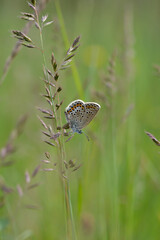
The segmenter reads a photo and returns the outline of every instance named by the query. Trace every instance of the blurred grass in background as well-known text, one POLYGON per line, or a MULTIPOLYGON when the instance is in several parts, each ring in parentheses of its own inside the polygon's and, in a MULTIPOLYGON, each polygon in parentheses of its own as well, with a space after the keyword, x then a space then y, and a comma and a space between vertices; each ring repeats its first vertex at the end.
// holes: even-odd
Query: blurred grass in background
MULTIPOLYGON (((76 134, 72 140, 65 145, 68 158, 83 164, 81 168, 73 173, 70 178, 71 195, 74 217, 78 239, 139 240, 159 239, 160 233, 160 166, 158 149, 143 132, 147 130, 159 137, 159 121, 160 117, 159 104, 159 97, 160 81, 153 66, 160 62, 160 31, 159 27, 160 17, 160 1, 93 1, 60 1, 60 6, 70 44, 76 36, 81 35, 81 45, 75 58, 76 65, 83 89, 84 101, 97 101, 102 107, 96 119, 85 129, 92 140, 87 142, 85 136, 76 134), (104 79, 111 81, 114 77, 113 88, 109 89, 104 85, 104 79), (96 91, 105 96, 105 100, 98 99, 96 91), (134 106, 129 115, 125 112, 134 106)), ((41 126, 36 118, 37 113, 36 106, 44 106, 43 100, 40 94, 44 92, 42 80, 42 61, 40 53, 35 49, 29 49, 23 48, 15 59, 4 82, 0 87, 0 149, 4 146, 20 115, 28 113, 29 117, 22 134, 15 142, 17 151, 9 157, 14 161, 14 165, 0 169, 0 181, 14 188, 17 184, 25 185, 25 170, 30 172, 45 158, 44 152, 49 151, 56 162, 56 153, 42 141, 41 126)), ((0 225, 1 239, 65 239, 65 211, 61 187, 57 173, 40 172, 37 178, 41 185, 20 199, 15 191, 5 197, 5 203, 0 212, 0 225), (38 210, 26 209, 25 204, 32 204, 38 206, 38 210)), ((11 37, 11 30, 17 29, 21 30, 25 23, 18 18, 21 11, 26 12, 30 11, 25 1, 1 1, 0 16, 1 16, 0 27, 1 31, 0 38, 1 47, 0 72, 2 74, 4 64, 16 41, 11 37)), ((44 29, 44 43, 49 67, 51 50, 55 53, 56 59, 61 60, 65 53, 65 44, 54 1, 50 1, 43 13, 49 13, 49 20, 55 19, 54 24, 44 29)), ((63 88, 64 100, 63 108, 67 106, 70 102, 80 97, 70 69, 61 74, 60 82, 63 88)), ((40 40, 33 27, 29 34, 35 42, 40 40)), ((62 122, 66 122, 64 115, 62 122)))

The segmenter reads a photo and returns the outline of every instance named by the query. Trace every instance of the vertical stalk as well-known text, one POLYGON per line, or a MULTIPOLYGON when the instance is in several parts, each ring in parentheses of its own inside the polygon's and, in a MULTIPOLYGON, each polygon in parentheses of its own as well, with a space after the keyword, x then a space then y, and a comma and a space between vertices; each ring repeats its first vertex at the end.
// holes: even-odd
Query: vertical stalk
POLYGON ((108 163, 108 176, 109 184, 108 188, 110 192, 111 196, 110 200, 112 201, 110 203, 111 207, 110 211, 111 213, 111 220, 108 222, 111 222, 111 228, 110 239, 112 240, 116 240, 120 238, 119 214, 119 195, 118 174, 118 170, 117 153, 117 149, 116 128, 116 91, 116 83, 115 66, 115 62, 116 52, 114 52, 109 62, 108 71, 107 81, 106 84, 109 84, 110 88, 109 87, 110 105, 110 132, 109 130, 111 142, 110 140, 108 144, 109 144, 111 151, 107 154, 110 156, 110 160, 108 163))
POLYGON ((65 198, 66 208, 68 216, 68 231, 71 227, 71 231, 68 234, 68 240, 72 239, 75 240, 77 239, 75 228, 75 225, 73 215, 72 205, 71 200, 70 193, 69 180, 67 179, 66 178, 64 182, 65 192, 65 198), (69 237, 71 234, 70 233, 72 230, 72 237, 69 237))
POLYGON ((113 183, 113 222, 115 225, 116 226, 112 226, 112 234, 113 240, 115 240, 119 239, 119 209, 118 192, 118 170, 116 148, 116 125, 115 120, 116 116, 115 101, 114 89, 111 89, 111 127, 112 151, 113 169, 113 179, 112 177, 113 183))
MULTIPOLYGON (((127 192, 128 198, 127 200, 126 219, 125 238, 129 240, 133 239, 133 231, 134 209, 134 203, 135 197, 134 193, 135 177, 135 165, 134 163, 136 162, 135 155, 135 132, 136 126, 135 113, 132 113, 132 115, 129 120, 128 122, 127 129, 127 136, 128 140, 127 143, 127 153, 128 173, 129 173, 128 177, 127 192)), ((129 3, 128 5, 127 3, 124 13, 124 24, 125 50, 125 54, 124 58, 125 62, 125 73, 126 81, 128 81, 128 90, 129 88, 128 97, 128 102, 136 104, 135 103, 135 92, 134 71, 133 59, 134 47, 134 42, 133 21, 133 7, 131 3, 129 3)))
MULTIPOLYGON (((58 153, 60 161, 59 160, 60 165, 59 168, 60 166, 59 172, 60 170, 60 176, 61 182, 63 186, 64 196, 65 205, 66 209, 67 221, 66 227, 67 231, 67 239, 70 240, 72 239, 75 240, 77 239, 76 234, 74 221, 73 216, 72 206, 70 194, 70 190, 69 181, 67 177, 65 179, 62 173, 63 171, 63 163, 65 160, 65 154, 64 143, 62 139, 60 138, 58 138, 58 146, 59 150, 58 153)), ((46 62, 44 51, 44 46, 43 41, 42 30, 39 21, 37 10, 35 10, 36 18, 38 19, 36 19, 39 26, 41 47, 43 60, 44 64, 45 72, 45 76, 48 82, 49 82, 49 78, 48 78, 46 62)), ((51 98, 51 99, 53 110, 55 117, 55 125, 58 126, 58 121, 53 98, 51 98)), ((49 87, 50 96, 52 96, 52 92, 50 84, 49 87)), ((60 121, 62 127, 61 118, 61 112, 60 114, 60 121)), ((59 102, 59 97, 58 100, 59 102)))

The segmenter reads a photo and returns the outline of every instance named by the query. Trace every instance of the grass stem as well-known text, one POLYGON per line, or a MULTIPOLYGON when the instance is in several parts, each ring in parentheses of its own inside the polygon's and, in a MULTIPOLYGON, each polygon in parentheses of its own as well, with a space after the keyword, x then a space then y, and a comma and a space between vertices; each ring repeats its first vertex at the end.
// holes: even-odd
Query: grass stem
MULTIPOLYGON (((76 236, 75 226, 73 217, 73 213, 71 200, 70 193, 69 181, 68 179, 64 179, 63 176, 62 171, 63 173, 63 165, 62 165, 65 160, 65 152, 63 139, 62 141, 61 138, 58 138, 59 155, 60 165, 60 170, 59 168, 60 173, 61 181, 63 184, 64 194, 65 198, 65 202, 67 218, 67 236, 68 240, 72 239, 75 240, 77 239, 76 236)), ((44 51, 44 47, 42 31, 40 24, 38 15, 37 11, 35 11, 36 13, 37 22, 40 27, 39 29, 40 34, 40 38, 42 53, 45 71, 45 76, 49 84, 49 82, 49 77, 48 77, 46 61, 44 51)), ((58 122, 57 115, 55 110, 55 106, 53 98, 51 97, 52 106, 55 117, 55 126, 58 126, 58 122)), ((51 96, 52 96, 52 90, 50 85, 49 85, 49 89, 50 95, 51 96)), ((60 114, 60 121, 62 127, 61 116, 61 112, 60 114)), ((59 102, 59 98, 58 96, 58 100, 59 102)))

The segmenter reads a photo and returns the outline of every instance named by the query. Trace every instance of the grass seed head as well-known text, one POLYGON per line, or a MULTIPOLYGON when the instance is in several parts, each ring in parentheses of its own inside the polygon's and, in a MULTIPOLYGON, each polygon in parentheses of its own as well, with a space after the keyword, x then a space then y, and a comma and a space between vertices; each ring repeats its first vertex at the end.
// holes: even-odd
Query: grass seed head
POLYGON ((48 16, 48 14, 47 14, 43 16, 42 16, 41 20, 43 23, 47 20, 48 16))
POLYGON ((72 168, 75 166, 75 165, 73 161, 74 160, 69 160, 69 167, 72 168))
POLYGON ((26 171, 25 174, 25 179, 26 183, 29 183, 30 181, 30 176, 28 171, 26 171))
POLYGON ((17 186, 17 190, 20 197, 24 196, 23 195, 23 191, 21 186, 20 185, 19 183, 17 186))
POLYGON ((54 72, 58 71, 57 70, 57 63, 53 53, 53 51, 51 57, 51 62, 54 72))
POLYGON ((49 152, 45 152, 45 156, 49 159, 50 159, 50 153, 49 152))
POLYGON ((30 39, 27 35, 20 31, 14 30, 12 32, 14 37, 22 41, 26 41, 27 42, 32 43, 31 37, 30 39))
POLYGON ((54 80, 57 81, 59 77, 59 74, 56 72, 54 76, 54 80))
POLYGON ((36 5, 36 0, 31 0, 31 2, 35 7, 36 5))
POLYGON ((41 123, 44 128, 48 130, 48 128, 44 121, 38 116, 37 116, 41 123))
POLYGON ((50 142, 45 140, 44 142, 51 146, 57 147, 56 146, 56 145, 50 142))
POLYGON ((69 129, 70 128, 69 123, 67 123, 63 125, 63 129, 69 129))
POLYGON ((22 17, 21 15, 20 18, 26 20, 30 21, 34 21, 35 20, 35 16, 33 14, 24 12, 21 12, 22 17))
POLYGON ((37 167, 33 170, 32 174, 32 178, 36 176, 38 173, 41 167, 41 164, 37 165, 37 167))
POLYGON ((147 132, 145 132, 150 138, 157 146, 160 146, 160 141, 157 140, 151 133, 147 132))
POLYGON ((62 88, 60 87, 58 87, 57 92, 63 91, 62 90, 62 88))
POLYGON ((48 137, 52 137, 51 136, 49 133, 42 131, 43 134, 48 137))
POLYGON ((80 40, 80 36, 78 36, 73 42, 72 44, 72 48, 76 46, 79 42, 80 40))

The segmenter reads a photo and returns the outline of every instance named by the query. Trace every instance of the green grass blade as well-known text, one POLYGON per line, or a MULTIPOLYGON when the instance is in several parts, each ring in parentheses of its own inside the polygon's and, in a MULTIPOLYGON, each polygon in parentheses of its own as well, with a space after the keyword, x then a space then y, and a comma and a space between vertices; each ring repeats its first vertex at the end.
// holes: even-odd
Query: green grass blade
MULTIPOLYGON (((57 13, 61 28, 63 40, 64 40, 66 50, 68 50, 69 46, 70 46, 65 25, 62 13, 60 4, 58 0, 54 2, 56 3, 55 4, 57 13)), ((73 61, 71 67, 74 80, 76 88, 80 98, 82 99, 84 98, 84 94, 82 85, 78 71, 75 63, 73 61)))

